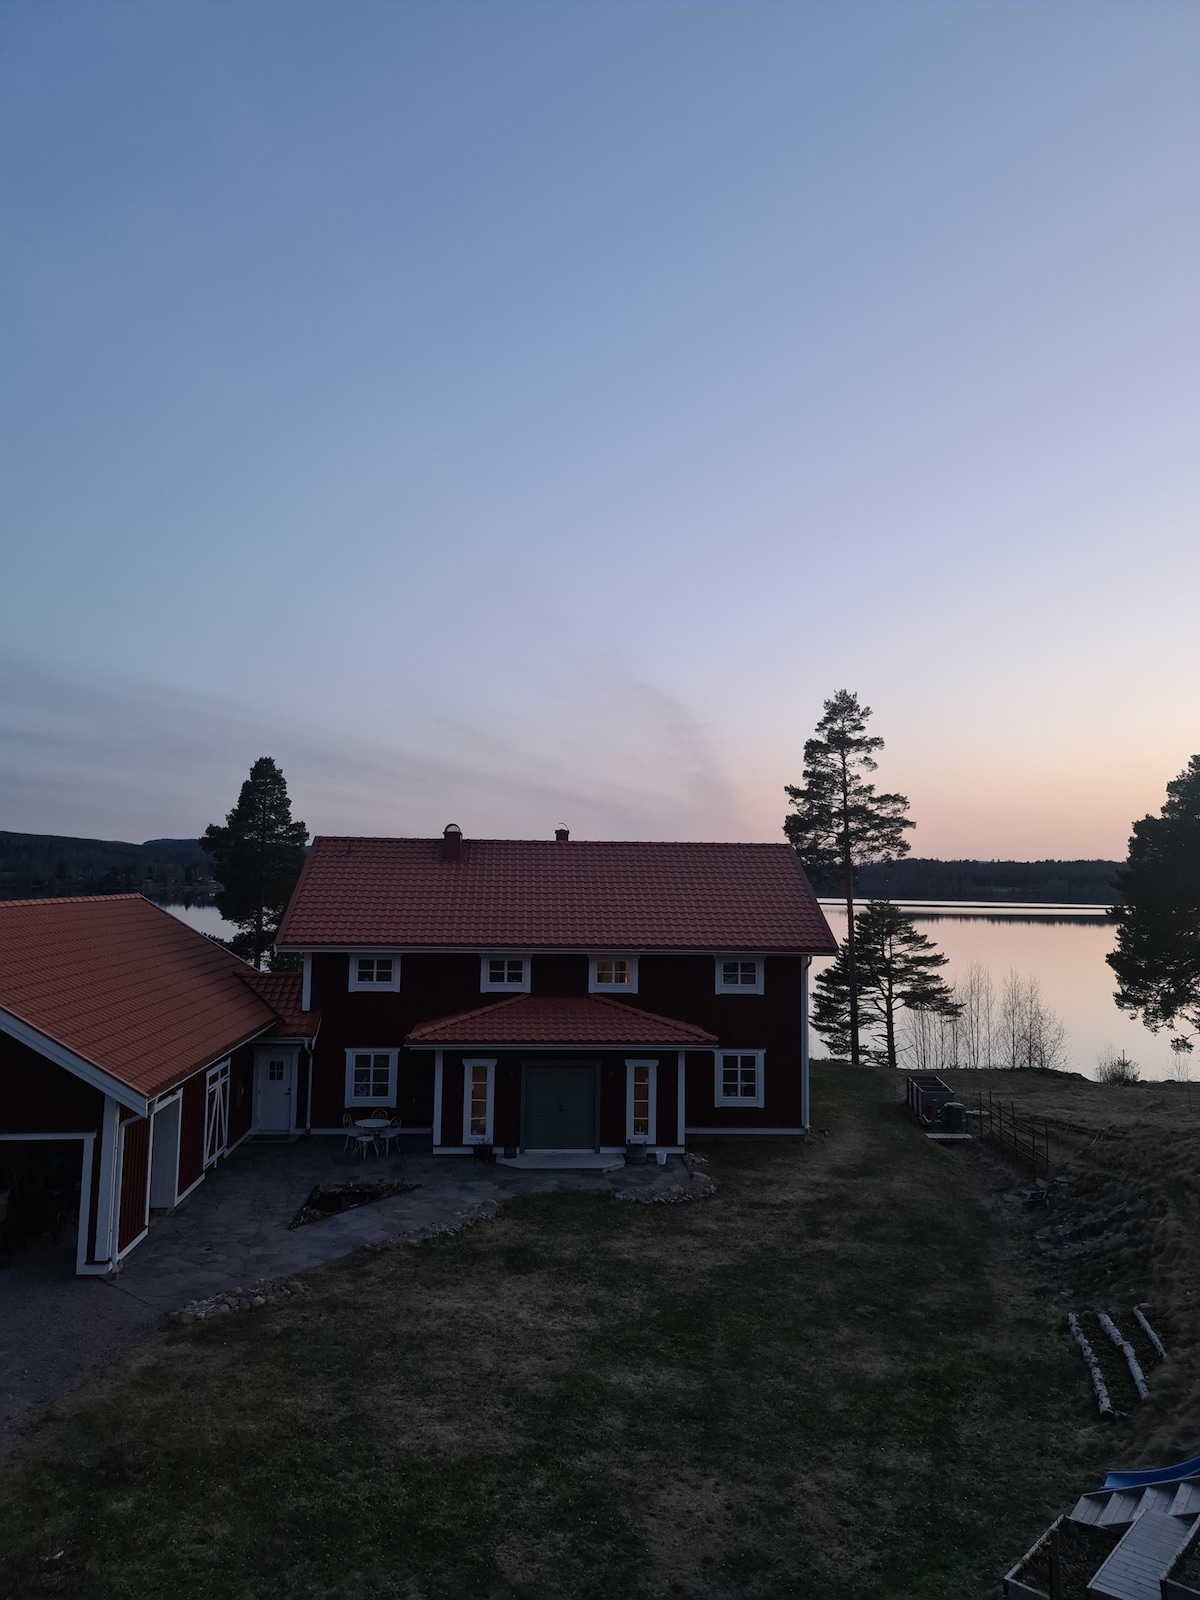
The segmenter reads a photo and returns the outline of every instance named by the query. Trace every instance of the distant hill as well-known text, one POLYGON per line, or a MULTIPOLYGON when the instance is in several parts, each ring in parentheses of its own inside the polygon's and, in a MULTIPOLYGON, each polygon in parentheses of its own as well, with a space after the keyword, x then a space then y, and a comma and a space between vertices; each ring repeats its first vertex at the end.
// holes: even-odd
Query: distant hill
POLYGON ((154 839, 141 845, 125 842, 0 831, 0 900, 61 896, 140 892, 152 896, 165 891, 207 887, 211 883, 212 865, 195 840, 154 839))
MULTIPOLYGON (((1061 904, 1112 904, 1118 899, 1113 884, 1120 862, 1103 860, 984 861, 907 858, 894 863, 860 868, 855 876, 858 892, 867 897, 900 900, 972 901, 1008 901, 1061 904)), ((823 892, 837 893, 837 885, 832 885, 823 892)))

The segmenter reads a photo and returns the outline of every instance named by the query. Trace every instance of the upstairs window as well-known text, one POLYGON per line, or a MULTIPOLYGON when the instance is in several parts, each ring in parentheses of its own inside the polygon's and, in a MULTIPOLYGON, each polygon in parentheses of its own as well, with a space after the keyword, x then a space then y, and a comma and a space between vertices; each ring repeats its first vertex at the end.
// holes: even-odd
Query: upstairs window
POLYGON ((590 957, 589 970, 589 992, 601 992, 630 994, 638 992, 638 963, 636 957, 613 955, 590 957))
POLYGON ((481 992, 527 992, 529 988, 529 957, 487 954, 481 958, 481 992))
POLYGON ((721 956, 716 959, 716 993, 763 994, 763 963, 760 959, 731 956, 721 956))
POLYGON ((391 955, 380 955, 373 953, 351 954, 349 966, 350 981, 349 986, 351 992, 362 991, 395 991, 399 989, 400 967, 399 957, 391 955))
POLYGON ((715 1101, 717 1105, 759 1107, 763 1106, 763 1051, 746 1051, 734 1052, 718 1051, 715 1056, 715 1101))
POLYGON ((393 1050, 347 1050, 347 1055, 345 1104, 350 1105, 395 1105, 397 1051, 393 1050))

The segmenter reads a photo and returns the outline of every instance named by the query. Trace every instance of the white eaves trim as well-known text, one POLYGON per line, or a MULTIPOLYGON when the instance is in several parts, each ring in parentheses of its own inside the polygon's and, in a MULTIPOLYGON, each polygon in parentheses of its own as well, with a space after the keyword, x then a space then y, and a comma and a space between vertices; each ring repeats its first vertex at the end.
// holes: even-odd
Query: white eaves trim
POLYGON ((42 1032, 8 1012, 0 1008, 0 1029, 142 1117, 147 1116, 149 1103, 147 1098, 42 1032))

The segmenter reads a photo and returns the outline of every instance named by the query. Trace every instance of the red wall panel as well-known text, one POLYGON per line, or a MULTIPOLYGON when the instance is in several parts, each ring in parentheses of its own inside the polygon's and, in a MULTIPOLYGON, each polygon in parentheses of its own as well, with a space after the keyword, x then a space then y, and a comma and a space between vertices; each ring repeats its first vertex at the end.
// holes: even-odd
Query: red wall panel
POLYGON ((149 1147, 149 1120, 141 1118, 135 1118, 124 1123, 122 1128, 123 1150, 120 1183, 120 1207, 118 1229, 118 1250, 123 1251, 143 1232, 147 1224, 147 1198, 149 1147))
POLYGON ((5 1033, 0 1032, 0 1133, 86 1132, 100 1129, 104 1097, 100 1091, 5 1033))
POLYGON ((179 1163, 177 1187, 177 1194, 182 1195, 203 1173, 205 1094, 205 1074, 202 1070, 186 1080, 183 1087, 180 1128, 179 1163))

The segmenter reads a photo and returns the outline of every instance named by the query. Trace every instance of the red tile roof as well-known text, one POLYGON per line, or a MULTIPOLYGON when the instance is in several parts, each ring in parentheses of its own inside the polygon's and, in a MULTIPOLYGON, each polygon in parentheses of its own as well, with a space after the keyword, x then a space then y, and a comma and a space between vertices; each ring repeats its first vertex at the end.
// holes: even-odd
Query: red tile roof
POLYGON ((405 1043, 414 1047, 460 1046, 475 1047, 573 1046, 635 1048, 667 1046, 677 1048, 712 1046, 717 1038, 697 1026, 649 1013, 605 997, 543 998, 518 995, 464 1013, 421 1024, 410 1033, 405 1043))
POLYGON ((233 955, 144 898, 135 895, 0 902, 0 1008, 140 1096, 152 1098, 277 1022, 276 1012, 246 979, 260 977, 233 955))
POLYGON ((260 972, 248 967, 238 975, 266 1001, 279 1018, 279 1026, 273 1030, 274 1034, 292 1038, 313 1038, 317 1034, 321 1019, 320 1011, 304 1011, 301 1006, 302 992, 302 976, 298 973, 278 972, 260 972))
POLYGON ((319 837, 314 840, 279 932, 279 947, 295 949, 381 945, 412 948, 629 949, 732 950, 831 954, 837 945, 792 849, 786 844, 464 840, 460 863, 443 862, 441 839, 319 837))

